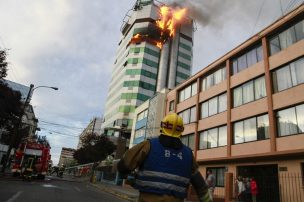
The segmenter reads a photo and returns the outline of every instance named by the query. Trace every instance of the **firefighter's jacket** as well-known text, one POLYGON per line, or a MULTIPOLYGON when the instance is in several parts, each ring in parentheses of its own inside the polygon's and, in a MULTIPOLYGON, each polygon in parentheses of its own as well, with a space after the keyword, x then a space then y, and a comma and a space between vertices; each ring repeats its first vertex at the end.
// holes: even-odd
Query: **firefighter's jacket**
MULTIPOLYGON (((192 153, 191 149, 181 143, 180 139, 162 135, 157 138, 151 140, 147 140, 133 147, 126 152, 120 161, 117 166, 118 170, 121 174, 127 176, 132 170, 139 169, 136 181, 135 186, 139 190, 141 194, 150 194, 170 196, 182 201, 182 199, 186 197, 188 184, 189 185, 191 176, 199 173, 197 164, 192 153)), ((207 186, 199 187, 203 193, 207 192, 207 186)))
POLYGON ((150 139, 150 151, 147 156, 142 167, 140 169, 137 175, 138 175, 135 186, 140 192, 170 195, 180 198, 185 198, 187 195, 187 188, 190 182, 192 162, 192 153, 191 149, 183 145, 180 149, 175 149, 167 147, 163 147, 160 142, 158 138, 150 139))

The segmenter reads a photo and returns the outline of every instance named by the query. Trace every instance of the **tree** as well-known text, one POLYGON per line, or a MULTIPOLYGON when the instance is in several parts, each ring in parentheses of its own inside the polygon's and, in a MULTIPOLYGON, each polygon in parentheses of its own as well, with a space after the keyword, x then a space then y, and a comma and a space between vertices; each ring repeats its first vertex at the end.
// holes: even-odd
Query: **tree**
POLYGON ((7 73, 7 68, 6 55, 6 51, 4 50, 0 50, 0 80, 6 77, 7 73))
POLYGON ((102 135, 102 136, 95 134, 86 134, 88 135, 84 136, 81 140, 84 146, 74 152, 74 157, 78 162, 79 164, 83 164, 100 161, 104 160, 107 156, 114 152, 114 151, 116 147, 113 142, 110 141, 107 137, 102 135))
MULTIPOLYGON (((0 50, 0 130, 4 131, 2 135, 0 141, 5 142, 3 143, 8 144, 9 140, 8 141, 10 134, 11 134, 15 132, 16 127, 18 127, 18 123, 19 119, 22 114, 22 112, 21 93, 19 91, 15 91, 13 90, 9 87, 7 85, 3 80, 7 74, 6 50, 0 50)), ((25 131, 20 131, 23 132, 25 131)))

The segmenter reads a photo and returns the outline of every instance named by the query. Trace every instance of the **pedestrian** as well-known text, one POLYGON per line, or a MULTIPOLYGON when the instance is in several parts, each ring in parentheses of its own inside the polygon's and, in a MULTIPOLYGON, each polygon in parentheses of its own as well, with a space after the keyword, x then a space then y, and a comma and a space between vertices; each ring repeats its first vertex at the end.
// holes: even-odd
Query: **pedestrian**
POLYGON ((247 176, 247 178, 244 178, 243 181, 245 185, 244 198, 245 201, 247 202, 251 202, 251 185, 250 180, 247 176))
POLYGON ((241 176, 239 176, 236 183, 237 187, 237 195, 238 201, 243 201, 244 199, 244 197, 245 185, 241 176))
POLYGON ((215 184, 215 177, 212 173, 212 170, 208 170, 207 172, 207 176, 206 179, 207 177, 207 182, 209 194, 212 200, 213 200, 214 196, 215 184))
POLYGON ((176 114, 172 113, 164 117, 161 123, 161 129, 160 134, 158 137, 143 141, 142 143, 138 144, 127 151, 117 165, 117 169, 124 178, 137 168, 138 172, 135 176, 135 183, 134 187, 140 191, 139 202, 182 202, 187 196, 187 191, 190 182, 198 194, 200 202, 211 202, 208 191, 208 187, 204 179, 199 171, 191 149, 183 144, 180 139, 180 137, 184 129, 182 118, 176 114))
POLYGON ((258 200, 256 198, 258 193, 258 188, 257 183, 254 178, 253 176, 250 180, 251 191, 252 201, 255 202, 258 200))

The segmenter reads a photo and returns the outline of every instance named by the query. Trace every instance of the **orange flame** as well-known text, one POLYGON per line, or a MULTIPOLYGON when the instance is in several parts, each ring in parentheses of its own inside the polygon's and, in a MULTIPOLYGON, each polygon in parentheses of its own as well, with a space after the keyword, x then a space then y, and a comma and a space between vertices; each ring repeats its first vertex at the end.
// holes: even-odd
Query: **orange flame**
POLYGON ((176 26, 182 22, 182 21, 185 17, 187 13, 187 9, 185 8, 173 8, 166 6, 162 6, 160 9, 160 20, 159 20, 156 22, 158 27, 162 29, 160 30, 167 31, 168 31, 170 37, 174 37, 176 26))

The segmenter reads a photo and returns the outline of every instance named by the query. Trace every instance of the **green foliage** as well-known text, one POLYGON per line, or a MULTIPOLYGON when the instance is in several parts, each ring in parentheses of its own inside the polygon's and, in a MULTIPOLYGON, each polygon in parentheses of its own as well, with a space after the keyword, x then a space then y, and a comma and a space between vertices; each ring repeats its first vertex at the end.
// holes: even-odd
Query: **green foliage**
POLYGON ((116 147, 113 142, 110 141, 107 136, 102 136, 95 134, 87 134, 86 136, 81 139, 83 145, 80 149, 76 150, 74 154, 74 158, 76 159, 79 164, 83 164, 100 161, 104 160, 109 154, 113 153, 116 147))
POLYGON ((7 73, 7 68, 6 55, 6 51, 4 50, 0 50, 0 79, 2 79, 6 77, 7 73))

